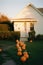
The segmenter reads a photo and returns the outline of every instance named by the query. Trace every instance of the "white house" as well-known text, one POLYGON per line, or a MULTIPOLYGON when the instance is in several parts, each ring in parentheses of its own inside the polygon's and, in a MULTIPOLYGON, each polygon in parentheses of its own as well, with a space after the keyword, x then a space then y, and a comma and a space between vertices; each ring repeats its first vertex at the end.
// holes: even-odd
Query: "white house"
POLYGON ((18 14, 14 19, 14 31, 20 31, 20 40, 22 40, 26 41, 28 37, 28 32, 30 32, 30 27, 34 27, 34 29, 36 33, 36 35, 39 34, 43 34, 43 16, 42 12, 37 9, 39 8, 36 8, 33 4, 29 4, 29 5, 24 7, 24 9, 21 9, 23 10, 19 13, 18 14))

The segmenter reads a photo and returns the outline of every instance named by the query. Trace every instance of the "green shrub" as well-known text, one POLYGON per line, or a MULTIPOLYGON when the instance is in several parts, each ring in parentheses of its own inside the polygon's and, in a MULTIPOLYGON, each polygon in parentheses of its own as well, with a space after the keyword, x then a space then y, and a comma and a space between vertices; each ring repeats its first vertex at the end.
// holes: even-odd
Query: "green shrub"
POLYGON ((43 40, 43 35, 39 34, 36 36, 36 40, 43 40))
POLYGON ((29 33, 28 31, 29 38, 28 36, 28 40, 32 40, 30 39, 34 40, 35 38, 35 31, 30 31, 29 33))
POLYGON ((8 32, 3 31, 5 32, 0 32, 0 40, 4 40, 2 39, 7 40, 14 40, 15 42, 16 39, 20 40, 20 31, 6 31, 8 32))

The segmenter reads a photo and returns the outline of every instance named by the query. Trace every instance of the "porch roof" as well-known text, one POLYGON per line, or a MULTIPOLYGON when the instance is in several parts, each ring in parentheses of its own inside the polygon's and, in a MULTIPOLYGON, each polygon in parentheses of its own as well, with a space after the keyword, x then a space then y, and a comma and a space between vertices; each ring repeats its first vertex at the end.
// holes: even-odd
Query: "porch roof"
POLYGON ((37 22, 36 19, 32 18, 16 18, 18 19, 13 19, 15 23, 16 22, 37 22))

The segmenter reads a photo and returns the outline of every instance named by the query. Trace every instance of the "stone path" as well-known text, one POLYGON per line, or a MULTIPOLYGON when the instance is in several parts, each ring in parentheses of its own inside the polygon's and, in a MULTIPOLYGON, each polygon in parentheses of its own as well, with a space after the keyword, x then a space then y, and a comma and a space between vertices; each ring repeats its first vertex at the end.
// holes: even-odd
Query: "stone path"
MULTIPOLYGON (((16 63, 8 56, 7 55, 7 54, 3 52, 2 54, 2 58, 3 57, 5 62, 1 65, 16 65, 16 63)), ((13 47, 14 46, 16 46, 14 44, 10 45, 3 45, 5 44, 1 45, 1 47, 3 50, 4 51, 5 51, 13 47)))
POLYGON ((16 63, 8 56, 4 53, 2 53, 2 57, 3 57, 5 61, 2 65, 16 65, 16 63))
POLYGON ((11 47, 16 46, 14 44, 9 46, 8 46, 2 49, 4 50, 4 51, 11 48, 11 47))
POLYGON ((9 60, 4 63, 1 65, 16 65, 16 64, 13 60, 9 60))
POLYGON ((16 46, 14 45, 16 44, 11 44, 13 45, 0 45, 0 48, 4 51, 9 49, 16 46))

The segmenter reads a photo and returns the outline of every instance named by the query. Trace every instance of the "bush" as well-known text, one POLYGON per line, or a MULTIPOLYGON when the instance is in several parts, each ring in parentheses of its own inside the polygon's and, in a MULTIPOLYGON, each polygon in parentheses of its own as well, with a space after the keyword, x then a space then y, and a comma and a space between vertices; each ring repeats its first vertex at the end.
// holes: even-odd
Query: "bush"
POLYGON ((38 40, 43 40, 43 35, 39 34, 38 34, 35 39, 38 40))
POLYGON ((35 38, 35 31, 31 31, 27 34, 29 35, 28 40, 32 40, 30 39, 34 40, 35 38))
POLYGON ((20 31, 9 31, 5 32, 0 32, 0 40, 14 40, 15 42, 16 39, 20 40, 20 31))

